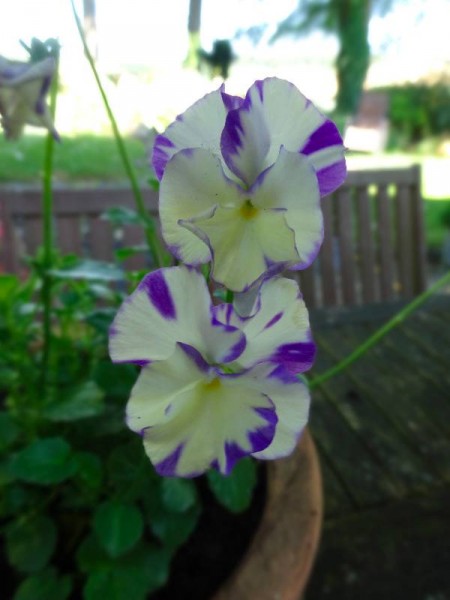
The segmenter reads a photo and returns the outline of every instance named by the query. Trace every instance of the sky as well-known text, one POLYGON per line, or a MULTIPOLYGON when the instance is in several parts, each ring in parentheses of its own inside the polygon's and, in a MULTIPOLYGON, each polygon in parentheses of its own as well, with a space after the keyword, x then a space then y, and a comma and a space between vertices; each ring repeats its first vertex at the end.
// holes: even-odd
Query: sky
MULTIPOLYGON (((97 0, 97 18, 100 47, 102 51, 101 59, 112 65, 139 63, 143 64, 169 66, 179 64, 184 58, 187 42, 186 26, 189 0, 97 0)), ((375 54, 386 53, 394 58, 402 56, 404 61, 450 64, 450 46, 448 31, 450 20, 450 0, 407 0, 398 4, 393 12, 383 19, 376 18, 371 21, 370 40, 375 54), (423 19, 417 23, 417 14, 425 5, 426 9, 423 19)), ((0 0, 8 6, 2 13, 0 24, 0 54, 20 58, 23 54, 18 43, 19 39, 29 40, 33 36, 42 38, 57 37, 62 41, 66 55, 77 56, 80 48, 71 13, 70 0, 0 0)), ((296 6, 298 0, 203 0, 202 19, 202 45, 209 50, 214 39, 232 38, 238 29, 245 29, 262 22, 268 22, 268 35, 275 30, 276 23, 286 17, 296 6)), ((332 60, 337 48, 335 40, 317 35, 301 41, 286 40, 271 46, 264 45, 258 48, 258 56, 278 57, 307 54, 332 60)), ((242 38, 233 42, 236 54, 244 58, 254 56, 256 51, 249 41, 242 38)), ((83 1, 75 0, 80 10, 83 1)))

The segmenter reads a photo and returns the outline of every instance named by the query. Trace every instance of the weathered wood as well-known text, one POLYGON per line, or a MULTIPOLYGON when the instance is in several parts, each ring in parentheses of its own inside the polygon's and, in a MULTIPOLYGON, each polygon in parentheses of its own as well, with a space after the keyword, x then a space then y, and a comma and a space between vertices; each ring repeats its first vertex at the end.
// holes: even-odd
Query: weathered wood
POLYGON ((375 255, 371 215, 370 211, 371 205, 367 187, 362 188, 357 188, 357 202, 358 222, 359 244, 359 253, 363 302, 368 303, 375 302, 377 298, 376 293, 375 255))
POLYGON ((398 259, 398 272, 400 288, 400 292, 403 297, 408 298, 412 297, 413 283, 413 272, 412 259, 413 255, 412 238, 411 207, 409 191, 403 184, 397 187, 397 194, 395 199, 396 207, 396 226, 397 230, 396 243, 396 248, 398 259))
POLYGON ((378 245, 380 265, 380 292, 382 300, 389 300, 393 295, 393 255, 391 225, 391 201, 388 195, 386 185, 381 185, 378 190, 377 201, 378 225, 378 245))
POLYGON ((322 247, 320 251, 319 258, 320 271, 322 286, 322 305, 333 305, 337 304, 337 289, 334 264, 334 246, 333 242, 334 236, 332 205, 332 197, 328 196, 322 200, 322 205, 324 224, 324 239, 322 247))
MULTIPOLYGON (((418 166, 413 168, 350 172, 347 181, 341 189, 323 200, 325 238, 318 259, 310 268, 296 276, 301 282, 304 295, 310 308, 340 304, 355 304, 366 303, 419 293, 425 286, 423 223, 420 193, 420 175, 418 166), (393 202, 386 190, 394 185, 399 189, 399 224, 393 229, 391 210, 393 202), (373 198, 371 189, 378 185, 378 195, 373 198), (399 271, 399 281, 393 276, 399 271)), ((92 258, 112 260, 115 248, 136 244, 128 225, 122 229, 125 238, 117 240, 106 226, 96 224, 105 209, 118 206, 135 209, 134 200, 130 189, 125 186, 101 186, 88 189, 56 185, 54 191, 54 218, 57 232, 56 239, 61 239, 61 249, 65 252, 83 253, 92 258), (69 225, 70 218, 84 224, 82 231, 69 225)), ((8 185, 0 188, 0 202, 5 228, 5 239, 9 241, 0 262, 7 270, 18 271, 25 254, 32 254, 40 243, 39 224, 41 205, 41 191, 33 186, 8 185)), ((126 268, 145 268, 150 265, 144 254, 138 254, 125 261, 126 268)), ((145 189, 144 200, 151 214, 157 214, 157 192, 145 189)))
POLYGON ((353 225, 352 218, 352 206, 350 190, 346 188, 338 192, 336 198, 337 205, 338 225, 341 275, 342 285, 342 295, 344 304, 356 304, 354 265, 354 255, 353 234, 352 229, 353 225))
POLYGON ((68 216, 63 217, 58 217, 56 224, 56 229, 58 240, 58 249, 64 254, 73 253, 79 256, 83 256, 82 238, 81 229, 81 223, 79 218, 68 216))

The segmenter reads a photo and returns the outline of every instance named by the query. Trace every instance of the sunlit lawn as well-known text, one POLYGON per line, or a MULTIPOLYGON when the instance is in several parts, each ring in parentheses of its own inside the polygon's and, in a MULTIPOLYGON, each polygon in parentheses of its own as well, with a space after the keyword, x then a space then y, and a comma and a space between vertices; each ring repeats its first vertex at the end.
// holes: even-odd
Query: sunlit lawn
MULTIPOLYGON (((126 179, 125 172, 113 137, 84 134, 71 137, 64 136, 61 143, 55 145, 54 158, 54 177, 56 181, 67 182, 96 181, 122 181, 126 179)), ((30 183, 39 182, 43 163, 44 137, 40 135, 28 135, 15 142, 7 142, 0 136, 0 183, 17 182, 30 183)), ((146 151, 143 143, 133 138, 124 138, 131 159, 137 170, 138 176, 145 181, 151 174, 150 170, 146 164, 146 151)))

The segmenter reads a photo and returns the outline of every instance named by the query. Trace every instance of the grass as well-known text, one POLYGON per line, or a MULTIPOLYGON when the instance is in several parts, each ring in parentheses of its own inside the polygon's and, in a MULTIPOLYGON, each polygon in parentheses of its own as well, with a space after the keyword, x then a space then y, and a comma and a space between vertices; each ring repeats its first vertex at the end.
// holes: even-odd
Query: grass
MULTIPOLYGON (((84 134, 71 137, 64 137, 61 143, 55 147, 54 164, 54 176, 56 181, 65 182, 96 181, 107 182, 124 181, 126 177, 113 137, 84 134)), ((15 142, 7 142, 0 136, 0 183, 20 182, 27 183, 38 183, 41 176, 45 138, 41 135, 28 135, 15 142)), ((125 138, 125 142, 132 161, 137 170, 138 177, 144 181, 148 179, 152 174, 147 162, 144 144, 135 138, 125 138)))

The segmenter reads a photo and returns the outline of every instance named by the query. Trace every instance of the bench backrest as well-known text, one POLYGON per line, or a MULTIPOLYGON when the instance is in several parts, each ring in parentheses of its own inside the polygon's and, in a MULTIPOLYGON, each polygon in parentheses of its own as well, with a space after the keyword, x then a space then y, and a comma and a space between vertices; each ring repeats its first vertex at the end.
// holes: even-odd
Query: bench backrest
MULTIPOLYGON (((317 261, 309 268, 298 275, 307 304, 312 308, 323 306, 360 304, 414 296, 425 288, 425 250, 419 166, 404 169, 350 172, 346 183, 336 193, 323 199, 325 239, 317 261)), ((129 188, 107 187, 103 186, 98 188, 72 188, 56 187, 54 191, 55 238, 62 253, 74 253, 80 256, 110 261, 114 260, 114 249, 144 244, 143 230, 137 225, 115 226, 100 217, 105 210, 114 206, 135 207, 129 188)), ((5 186, 0 189, 0 218, 3 224, 3 233, 1 237, 0 268, 8 272, 20 272, 24 270, 23 258, 34 253, 41 243, 42 224, 40 194, 39 189, 23 186, 5 186)), ((146 268, 148 264, 146 254, 140 253, 125 260, 125 268, 146 268)), ((157 194, 147 190, 143 196, 150 210, 156 214, 157 194)))

